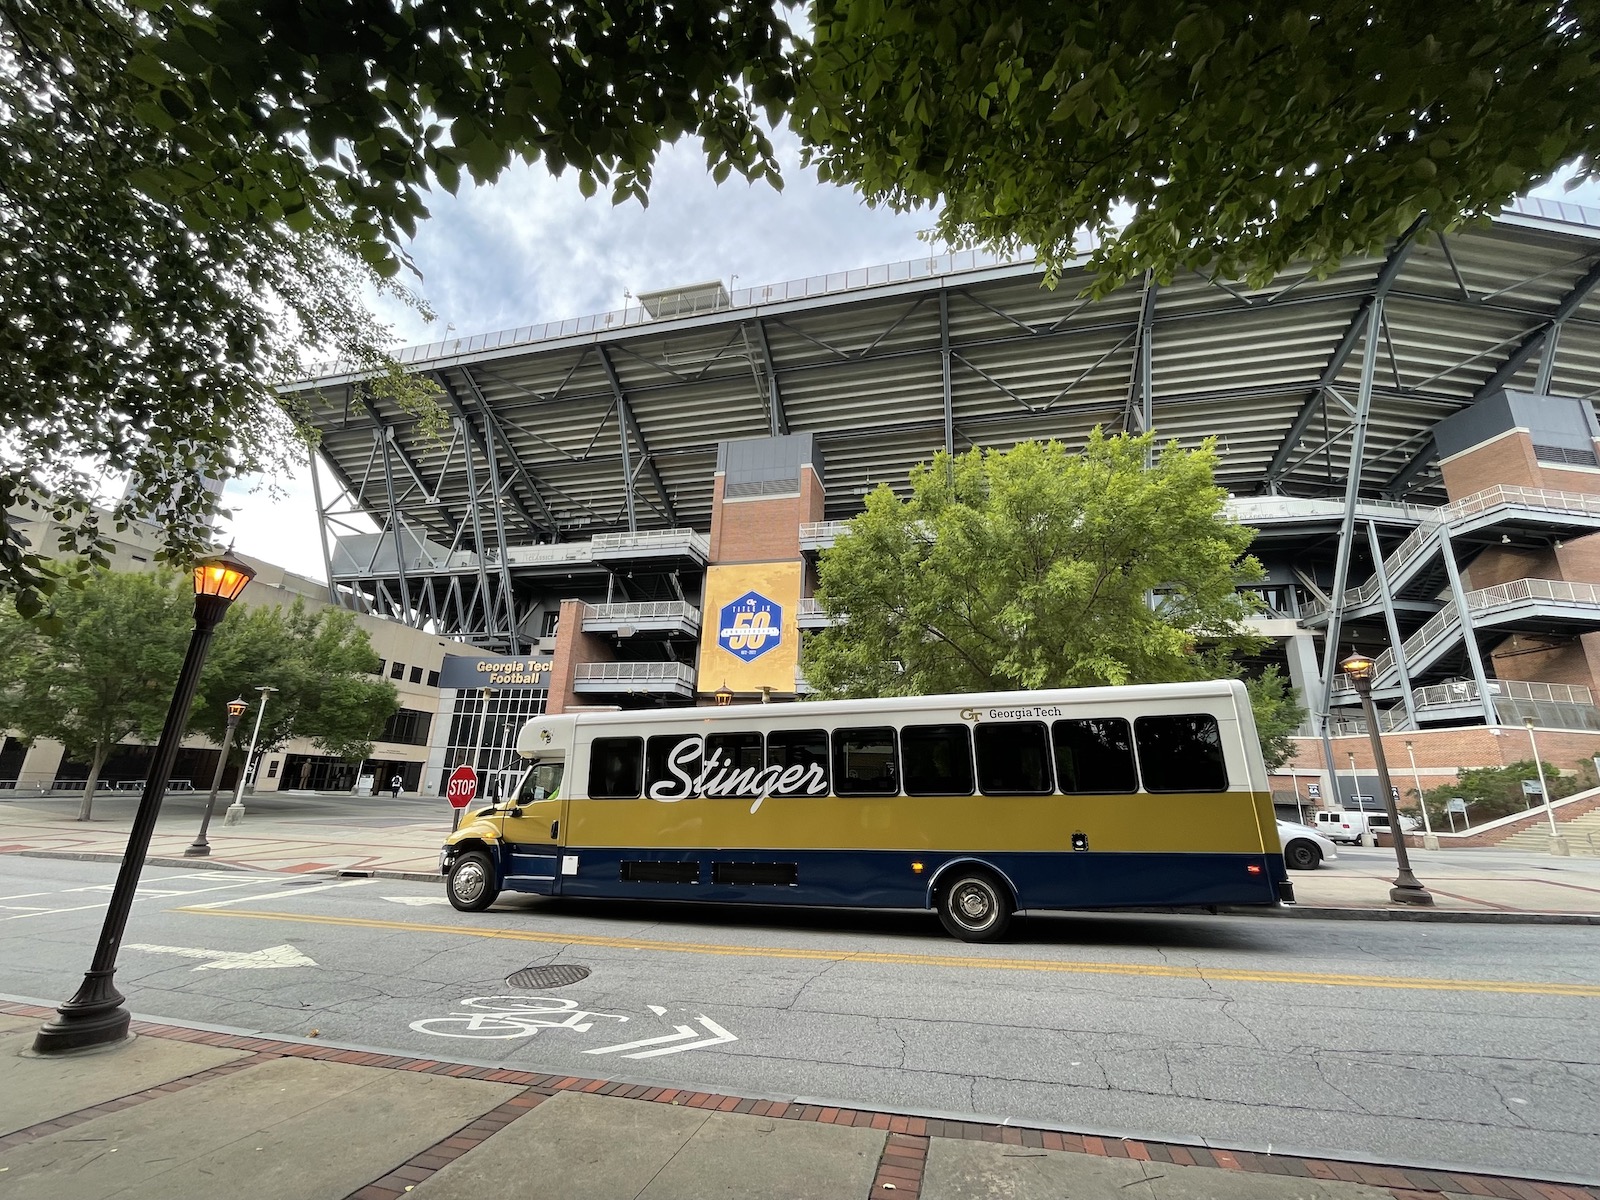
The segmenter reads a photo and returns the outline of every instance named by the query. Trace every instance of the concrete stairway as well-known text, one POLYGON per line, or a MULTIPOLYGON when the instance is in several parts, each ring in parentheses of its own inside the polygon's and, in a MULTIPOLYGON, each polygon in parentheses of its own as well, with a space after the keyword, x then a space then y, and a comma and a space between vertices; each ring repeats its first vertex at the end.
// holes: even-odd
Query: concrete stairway
MULTIPOLYGON (((1567 842, 1573 856, 1600 857, 1600 808, 1568 819, 1562 819, 1561 810, 1556 809, 1557 825, 1567 842)), ((1513 849, 1531 852, 1547 852, 1549 847, 1549 824, 1541 810, 1534 810, 1521 829, 1495 844, 1495 849, 1513 849)))

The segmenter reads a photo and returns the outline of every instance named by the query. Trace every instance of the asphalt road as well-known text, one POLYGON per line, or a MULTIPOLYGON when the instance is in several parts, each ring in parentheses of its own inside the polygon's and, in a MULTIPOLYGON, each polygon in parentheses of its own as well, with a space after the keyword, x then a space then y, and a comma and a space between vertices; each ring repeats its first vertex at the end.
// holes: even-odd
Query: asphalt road
MULTIPOLYGON (((396 881, 148 868, 123 946, 118 982, 139 1014, 435 1056, 742 1094, 825 1098, 858 1105, 1005 1117, 1078 1129, 1416 1164, 1442 1164, 1600 1182, 1600 928, 1140 916, 1026 918, 1009 944, 978 948, 944 938, 932 917, 506 899, 484 915, 455 913, 436 886, 396 881), (525 967, 579 965, 592 973, 564 987, 512 986, 506 978, 525 967)), ((87 965, 115 865, 0 855, 0 993, 54 1003, 72 993, 87 965)))

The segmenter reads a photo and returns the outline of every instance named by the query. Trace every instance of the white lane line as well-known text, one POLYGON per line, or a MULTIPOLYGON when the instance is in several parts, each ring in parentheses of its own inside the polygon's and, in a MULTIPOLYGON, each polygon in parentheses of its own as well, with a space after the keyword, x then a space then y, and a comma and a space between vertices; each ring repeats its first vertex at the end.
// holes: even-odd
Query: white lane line
MULTIPOLYGON (((260 885, 271 877, 252 877, 200 888, 186 889, 174 892, 148 889, 141 885, 135 892, 134 901, 194 896, 210 892, 227 891, 260 885)), ((57 907, 28 906, 31 910, 0 915, 0 921, 6 921, 105 909, 106 901, 102 900, 95 903, 57 907)), ((29 893, 30 896, 53 895, 71 895, 96 892, 109 894, 113 886, 102 884, 81 886, 52 893, 29 893)), ((290 892, 280 891, 194 906, 199 907, 214 907, 220 904, 285 897, 290 892)), ((345 886, 354 883, 370 883, 369 878, 308 888, 298 889, 300 893, 324 890, 328 887, 345 886)), ((215 872, 196 872, 194 878, 214 877, 215 872)))
POLYGON ((314 893, 341 888, 369 885, 377 881, 370 878, 337 881, 322 885, 284 890, 211 902, 192 906, 199 909, 213 909, 235 904, 254 901, 290 899, 314 893))

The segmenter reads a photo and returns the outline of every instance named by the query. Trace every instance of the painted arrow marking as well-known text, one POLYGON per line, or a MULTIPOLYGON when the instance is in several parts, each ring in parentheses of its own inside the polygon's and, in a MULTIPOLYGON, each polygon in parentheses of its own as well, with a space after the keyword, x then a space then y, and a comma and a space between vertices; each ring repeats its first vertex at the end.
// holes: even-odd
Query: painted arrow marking
POLYGON ((267 948, 253 952, 242 952, 143 944, 127 944, 122 948, 133 950, 207 960, 192 970, 221 969, 247 969, 316 966, 315 961, 288 944, 267 948))
POLYGON ((682 1042, 686 1039, 701 1038, 700 1032, 689 1025, 676 1025, 676 1033, 583 1051, 587 1054, 620 1054, 625 1051, 640 1051, 635 1053, 624 1053, 622 1057, 633 1059, 649 1058, 731 1042, 739 1040, 736 1036, 702 1014, 697 1019, 712 1036, 684 1044, 669 1044, 682 1042), (640 1049, 645 1047, 657 1047, 653 1049, 640 1049))

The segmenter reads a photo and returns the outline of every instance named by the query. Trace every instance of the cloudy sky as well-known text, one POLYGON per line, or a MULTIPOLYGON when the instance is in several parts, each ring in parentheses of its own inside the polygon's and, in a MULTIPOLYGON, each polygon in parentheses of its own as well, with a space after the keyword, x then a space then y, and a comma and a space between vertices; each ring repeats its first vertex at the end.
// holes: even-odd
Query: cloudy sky
MULTIPOLYGON (((658 164, 649 207, 612 205, 603 195, 583 200, 573 174, 554 179, 541 168, 514 167, 495 185, 432 198, 432 215, 409 250, 423 277, 418 289, 437 316, 432 325, 399 304, 378 309, 394 328, 398 344, 409 345, 622 308, 633 293, 716 279, 732 289, 925 255, 933 248, 917 235, 933 223, 928 212, 904 214, 868 209, 853 192, 821 183, 800 168, 794 138, 783 134, 778 141, 786 187, 783 192, 733 179, 719 187, 712 182, 697 147, 682 144, 667 151, 658 164)), ((258 478, 229 482, 224 499, 237 513, 229 528, 239 550, 317 579, 325 578, 309 478, 278 480, 281 496, 272 496, 258 478)), ((1537 193, 1600 207, 1600 188, 1589 186, 1570 194, 1553 184, 1537 193)))
MULTIPOLYGON (((781 194, 765 183, 750 185, 734 178, 719 187, 712 182, 699 147, 681 144, 668 150, 658 164, 648 209, 632 202, 616 208, 602 195, 585 201, 572 173, 556 179, 540 168, 514 167, 496 185, 432 197, 432 216, 409 249, 424 278, 417 288, 437 316, 432 325, 397 303, 378 307, 403 346, 624 308, 630 294, 715 279, 731 287, 746 287, 925 255, 931 247, 917 235, 933 223, 928 212, 902 214, 868 209, 853 192, 821 183, 799 167, 796 141, 786 134, 777 142, 786 185, 781 194)), ((224 499, 237 513, 229 528, 239 550, 316 579, 325 578, 309 478, 279 480, 282 497, 271 496, 258 478, 229 482, 224 499)))

